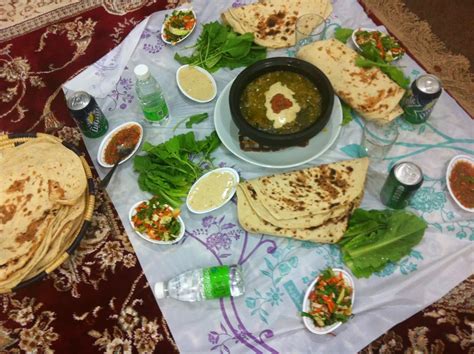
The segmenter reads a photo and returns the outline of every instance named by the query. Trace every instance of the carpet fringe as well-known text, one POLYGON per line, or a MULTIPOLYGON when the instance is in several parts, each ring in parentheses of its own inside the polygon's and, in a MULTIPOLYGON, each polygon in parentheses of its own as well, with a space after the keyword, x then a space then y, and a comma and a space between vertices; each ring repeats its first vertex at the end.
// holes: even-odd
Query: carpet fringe
POLYGON ((441 80, 444 87, 473 118, 474 114, 474 75, 470 70, 470 64, 468 59, 464 55, 458 54, 453 54, 431 29, 430 25, 408 9, 401 0, 358 0, 365 9, 369 16, 373 16, 385 26, 395 37, 401 41, 403 45, 424 68, 428 72, 438 76, 441 80))

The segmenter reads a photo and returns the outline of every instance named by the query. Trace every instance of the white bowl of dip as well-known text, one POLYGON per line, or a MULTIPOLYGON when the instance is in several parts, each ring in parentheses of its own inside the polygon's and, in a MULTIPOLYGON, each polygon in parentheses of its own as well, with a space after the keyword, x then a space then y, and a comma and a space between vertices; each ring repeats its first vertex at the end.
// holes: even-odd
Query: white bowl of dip
POLYGON ((238 173, 234 169, 225 167, 212 170, 200 177, 193 185, 190 190, 186 199, 186 204, 189 211, 198 214, 204 214, 215 210, 225 205, 232 198, 236 191, 236 188, 240 180, 238 173))
POLYGON ((188 98, 199 103, 206 103, 211 101, 217 96, 217 85, 212 75, 207 71, 201 67, 190 65, 184 65, 179 67, 176 73, 176 79, 179 90, 188 98))

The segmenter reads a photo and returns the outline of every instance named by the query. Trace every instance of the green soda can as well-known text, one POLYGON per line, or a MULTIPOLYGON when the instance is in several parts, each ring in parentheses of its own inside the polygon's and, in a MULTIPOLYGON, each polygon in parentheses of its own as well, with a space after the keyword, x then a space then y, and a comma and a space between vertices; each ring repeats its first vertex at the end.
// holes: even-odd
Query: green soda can
POLYGON ((403 117, 407 121, 413 124, 420 124, 426 122, 430 115, 438 99, 442 92, 442 88, 440 80, 435 75, 427 74, 418 77, 412 84, 410 88, 402 99, 400 104, 404 111, 403 117))
POLYGON ((68 109, 81 130, 86 137, 95 138, 103 136, 108 131, 108 122, 102 111, 100 109, 94 97, 83 91, 78 91, 68 98, 67 103, 68 109))
POLYGON ((394 165, 391 170, 382 188, 380 196, 382 203, 387 206, 394 209, 402 209, 407 206, 411 197, 421 186, 423 182, 423 177, 422 170, 415 164, 411 162, 401 162, 394 165))

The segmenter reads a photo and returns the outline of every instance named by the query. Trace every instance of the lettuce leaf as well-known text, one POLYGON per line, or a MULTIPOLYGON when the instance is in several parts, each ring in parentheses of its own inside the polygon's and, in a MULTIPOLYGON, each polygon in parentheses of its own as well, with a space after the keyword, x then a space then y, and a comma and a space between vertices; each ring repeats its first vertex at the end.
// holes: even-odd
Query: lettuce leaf
POLYGON ((340 243, 344 263, 350 268, 352 272, 357 278, 368 277, 375 272, 381 271, 387 264, 391 262, 395 263, 410 253, 411 249, 420 242, 424 234, 427 225, 425 221, 419 217, 411 213, 400 210, 385 210, 381 211, 377 210, 369 210, 357 209, 351 218, 348 229, 340 243))
POLYGON ((349 38, 351 37, 354 30, 350 28, 344 28, 340 27, 336 29, 334 35, 335 39, 336 39, 342 42, 342 43, 346 43, 349 38))

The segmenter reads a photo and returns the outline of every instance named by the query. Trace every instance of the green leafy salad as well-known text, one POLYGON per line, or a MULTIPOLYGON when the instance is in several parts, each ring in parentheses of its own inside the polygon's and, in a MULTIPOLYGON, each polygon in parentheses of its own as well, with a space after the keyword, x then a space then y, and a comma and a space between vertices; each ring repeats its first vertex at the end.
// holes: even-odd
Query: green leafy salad
POLYGON ((177 135, 165 142, 155 146, 147 142, 144 143, 143 150, 147 154, 142 156, 136 156, 134 160, 134 169, 139 172, 138 183, 141 189, 149 192, 157 196, 159 201, 168 204, 174 208, 178 208, 182 203, 182 198, 185 198, 195 180, 201 176, 208 168, 212 167, 212 159, 210 155, 220 144, 220 141, 215 131, 202 140, 196 140, 194 133, 190 132, 185 134, 177 135))
POLYGON ((177 53, 173 57, 180 63, 200 66, 210 72, 215 72, 220 68, 227 67, 232 69, 250 65, 262 59, 266 58, 266 48, 255 44, 253 33, 246 33, 242 35, 236 33, 229 26, 223 25, 218 22, 212 22, 203 25, 202 33, 193 47, 194 51, 191 56, 183 56, 177 53))
MULTIPOLYGON (((361 55, 356 60, 356 66, 368 68, 371 67, 379 67, 382 72, 383 72, 402 88, 407 89, 410 83, 410 79, 406 77, 401 69, 389 63, 393 60, 393 57, 386 56, 385 53, 380 50, 381 45, 383 49, 383 44, 376 44, 379 43, 369 40, 360 45, 361 50, 360 51, 361 55)), ((344 43, 351 37, 353 30, 349 28, 338 28, 335 32, 335 38, 344 43)), ((398 55, 401 55, 399 50, 398 55)))
POLYGON ((388 264, 397 262, 410 253, 411 249, 420 242, 424 234, 427 224, 423 219, 409 212, 401 210, 369 210, 357 209, 350 219, 348 228, 342 240, 338 243, 342 253, 344 263, 349 267, 354 275, 359 278, 363 277, 366 278, 372 274, 383 270, 388 264))

